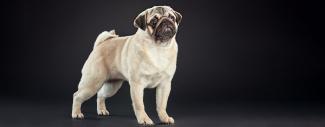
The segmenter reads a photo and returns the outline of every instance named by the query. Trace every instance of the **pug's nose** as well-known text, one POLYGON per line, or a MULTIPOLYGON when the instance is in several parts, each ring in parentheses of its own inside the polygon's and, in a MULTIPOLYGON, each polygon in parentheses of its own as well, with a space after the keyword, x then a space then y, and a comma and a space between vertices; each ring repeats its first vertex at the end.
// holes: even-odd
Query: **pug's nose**
POLYGON ((168 35, 172 34, 172 29, 170 27, 166 27, 168 28, 165 28, 164 32, 167 36, 168 35))

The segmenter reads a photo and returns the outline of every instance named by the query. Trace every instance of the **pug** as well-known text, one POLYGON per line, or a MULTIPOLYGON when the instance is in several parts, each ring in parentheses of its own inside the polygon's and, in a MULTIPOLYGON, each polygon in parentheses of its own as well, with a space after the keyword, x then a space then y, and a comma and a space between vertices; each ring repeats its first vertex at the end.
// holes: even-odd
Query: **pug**
POLYGON ((175 122, 173 118, 168 115, 166 110, 168 98, 171 90, 171 82, 175 73, 178 48, 175 38, 182 15, 168 6, 154 6, 154 7, 147 9, 138 15, 134 21, 134 26, 138 28, 135 34, 128 36, 119 37, 114 30, 108 32, 106 31, 102 32, 96 39, 93 49, 85 63, 82 69, 82 76, 78 86, 78 90, 73 95, 72 114, 72 118, 84 118, 81 108, 82 103, 92 97, 97 93, 97 111, 98 115, 110 115, 105 105, 105 99, 114 95, 120 88, 124 81, 128 81, 130 88, 130 93, 134 112, 139 124, 155 124, 148 116, 145 110, 143 99, 144 91, 145 88, 156 88, 156 108, 159 118, 162 123, 167 123, 171 124, 175 122))

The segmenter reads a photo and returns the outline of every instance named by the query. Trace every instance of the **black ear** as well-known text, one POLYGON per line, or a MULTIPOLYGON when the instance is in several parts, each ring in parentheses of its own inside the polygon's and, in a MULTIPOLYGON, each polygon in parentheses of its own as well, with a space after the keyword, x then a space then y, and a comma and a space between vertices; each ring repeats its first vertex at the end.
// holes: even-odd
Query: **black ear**
POLYGON ((134 26, 137 28, 141 28, 139 29, 145 30, 146 28, 146 12, 143 12, 141 13, 136 17, 134 21, 134 26))
POLYGON ((177 24, 179 24, 182 18, 182 16, 179 12, 175 11, 174 10, 175 17, 176 15, 176 20, 177 24))

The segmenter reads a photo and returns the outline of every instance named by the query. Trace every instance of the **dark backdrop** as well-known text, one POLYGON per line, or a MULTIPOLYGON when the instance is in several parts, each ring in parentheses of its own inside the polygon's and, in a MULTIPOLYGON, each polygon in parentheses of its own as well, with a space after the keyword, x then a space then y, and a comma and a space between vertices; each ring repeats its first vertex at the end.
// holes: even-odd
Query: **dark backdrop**
MULTIPOLYGON (((260 1, 254 0, 233 0, 215 1, 197 0, 175 1, 156 0, 128 1, 117 0, 113 1, 106 0, 90 1, 68 1, 64 0, 48 1, 41 0, 27 1, 21 1, 3 0, 1 4, 1 72, 1 98, 8 100, 28 100, 71 102, 73 93, 76 89, 81 75, 80 70, 92 49, 94 41, 99 33, 105 30, 115 29, 120 36, 133 34, 136 30, 133 26, 133 20, 141 11, 154 5, 169 5, 183 15, 183 19, 180 25, 177 37, 179 48, 177 71, 173 83, 171 98, 172 103, 185 103, 198 102, 215 103, 221 101, 284 101, 288 102, 297 101, 309 101, 324 102, 325 97, 324 88, 324 48, 321 44, 320 35, 323 14, 320 7, 320 3, 312 2, 273 0, 260 1)), ((113 100, 130 102, 127 82, 113 100)), ((154 96, 154 91, 149 90, 147 94, 154 96)))

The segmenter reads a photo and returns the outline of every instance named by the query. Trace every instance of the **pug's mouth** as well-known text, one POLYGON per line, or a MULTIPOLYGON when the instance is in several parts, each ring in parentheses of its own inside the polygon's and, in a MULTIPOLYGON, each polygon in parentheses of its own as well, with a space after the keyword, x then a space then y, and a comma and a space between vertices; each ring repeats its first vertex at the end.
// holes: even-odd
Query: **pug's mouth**
POLYGON ((172 21, 171 21, 167 19, 162 19, 162 21, 158 24, 157 25, 156 29, 154 29, 153 35, 156 41, 165 42, 171 39, 176 33, 176 29, 172 21))

